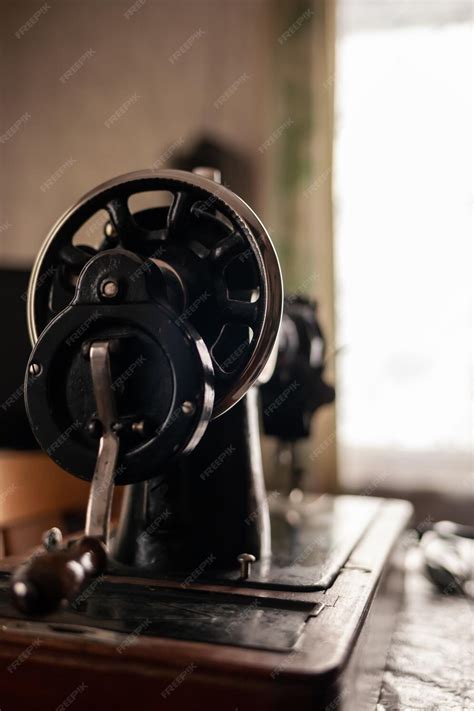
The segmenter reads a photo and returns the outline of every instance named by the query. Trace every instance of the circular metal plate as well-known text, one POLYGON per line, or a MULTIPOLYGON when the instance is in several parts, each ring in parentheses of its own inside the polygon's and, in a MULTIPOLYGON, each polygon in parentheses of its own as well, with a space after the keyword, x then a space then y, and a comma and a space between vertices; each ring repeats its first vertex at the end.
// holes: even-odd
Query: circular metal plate
POLYGON ((91 480, 95 470, 99 441, 87 426, 94 420, 96 408, 89 362, 83 348, 86 327, 88 340, 92 342, 98 338, 118 342, 125 351, 121 359, 111 358, 113 378, 113 396, 122 415, 138 413, 147 425, 144 435, 122 434, 115 483, 127 484, 145 480, 159 473, 159 466, 174 456, 192 450, 206 429, 213 410, 212 364, 207 350, 199 337, 186 326, 177 323, 172 314, 158 304, 128 304, 98 308, 94 303, 70 306, 51 322, 37 341, 29 360, 25 388, 26 407, 33 432, 40 445, 58 465, 80 478, 91 480), (126 332, 126 339, 120 340, 120 331, 126 332))

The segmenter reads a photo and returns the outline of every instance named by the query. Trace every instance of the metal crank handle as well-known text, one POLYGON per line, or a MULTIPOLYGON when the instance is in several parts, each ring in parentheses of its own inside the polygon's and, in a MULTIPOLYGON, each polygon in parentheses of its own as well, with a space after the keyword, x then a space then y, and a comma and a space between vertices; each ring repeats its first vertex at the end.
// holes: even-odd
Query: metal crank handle
POLYGON ((113 395, 109 354, 110 342, 104 341, 91 343, 90 354, 91 372, 98 417, 102 426, 102 433, 94 475, 91 486, 86 517, 85 535, 68 548, 38 555, 21 566, 13 576, 11 587, 14 605, 22 612, 32 615, 47 614, 77 597, 81 589, 91 578, 104 572, 107 564, 107 549, 114 478, 119 448, 119 438, 112 428, 117 416, 113 395))

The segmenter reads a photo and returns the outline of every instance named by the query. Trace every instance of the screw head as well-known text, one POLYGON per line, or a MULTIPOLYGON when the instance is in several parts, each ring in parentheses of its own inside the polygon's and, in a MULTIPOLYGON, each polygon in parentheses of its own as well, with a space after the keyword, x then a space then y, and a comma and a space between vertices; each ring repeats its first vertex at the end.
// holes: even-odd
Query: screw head
POLYGON ((251 567, 252 563, 256 563, 256 558, 254 555, 247 553, 241 553, 237 558, 238 563, 239 561, 240 567, 240 574, 241 578, 246 579, 250 576, 251 567))
POLYGON ((183 402, 181 409, 182 409, 183 414, 188 415, 192 414, 193 413, 195 408, 193 403, 192 402, 187 400, 183 402))
POLYGON ((241 562, 252 563, 256 562, 256 558, 254 555, 247 553, 241 553, 237 558, 238 562, 243 563, 241 562))
POLYGON ((107 237, 111 238, 115 238, 118 236, 115 228, 111 221, 107 221, 104 228, 104 232, 107 237))
POLYGON ((29 367, 29 372, 30 376, 35 377, 39 376, 42 371, 42 366, 38 363, 32 362, 29 367))
POLYGON ((114 298, 118 295, 119 287, 118 282, 114 279, 107 279, 102 282, 100 288, 100 292, 103 297, 108 298, 114 298))
POLYGON ((100 422, 97 418, 92 418, 88 423, 86 427, 88 433, 95 438, 101 437, 102 432, 102 426, 100 422))
POLYGON ((144 435, 145 431, 145 423, 142 419, 142 421, 134 422, 132 423, 131 428, 133 432, 142 436, 144 435))

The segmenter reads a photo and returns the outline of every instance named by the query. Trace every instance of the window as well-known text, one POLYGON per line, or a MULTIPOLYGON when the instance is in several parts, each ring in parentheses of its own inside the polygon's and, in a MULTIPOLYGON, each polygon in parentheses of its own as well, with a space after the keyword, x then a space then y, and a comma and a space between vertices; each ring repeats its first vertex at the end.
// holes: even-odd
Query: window
POLYGON ((470 2, 351 2, 341 1, 337 47, 335 176, 337 312, 337 338, 341 351, 338 362, 338 424, 342 484, 359 488, 377 476, 386 479, 386 488, 413 487, 472 493, 472 399, 473 377, 472 330, 472 78, 473 41, 470 2))

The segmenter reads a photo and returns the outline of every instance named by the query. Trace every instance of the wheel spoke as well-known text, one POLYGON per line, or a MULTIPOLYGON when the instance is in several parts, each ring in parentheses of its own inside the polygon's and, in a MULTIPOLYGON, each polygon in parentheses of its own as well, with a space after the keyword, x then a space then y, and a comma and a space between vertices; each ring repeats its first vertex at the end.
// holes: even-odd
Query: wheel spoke
POLYGON ((211 356, 213 365, 215 379, 223 381, 230 380, 233 376, 233 370, 225 371, 212 353, 211 352, 211 356))
POLYGON ((224 309, 224 316, 229 323, 241 323, 250 326, 254 326, 257 322, 259 311, 258 301, 254 302, 231 300, 227 300, 224 309))
POLYGON ((220 267, 224 267, 241 252, 243 257, 244 253, 242 250, 245 244, 242 235, 236 232, 232 232, 227 236, 219 241, 211 252, 210 256, 213 262, 214 262, 220 267))
POLYGON ((135 230, 135 224, 127 203, 127 198, 119 197, 111 200, 106 204, 106 209, 115 228, 120 238, 122 237, 124 233, 135 230))
POLYGON ((169 209, 167 220, 168 232, 171 236, 179 235, 186 225, 193 205, 196 200, 187 193, 185 192, 178 192, 174 194, 172 203, 169 209))
POLYGON ((91 251, 72 244, 66 244, 60 249, 59 256, 63 264, 74 270, 80 270, 87 262, 91 257, 91 251))
POLYGON ((152 230, 138 224, 130 210, 126 198, 121 197, 112 200, 106 205, 106 209, 115 228, 120 242, 125 246, 133 249, 132 241, 140 240, 141 241, 150 241, 157 240, 162 241, 164 237, 162 229, 152 230))

